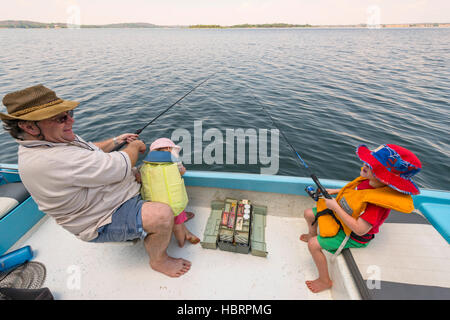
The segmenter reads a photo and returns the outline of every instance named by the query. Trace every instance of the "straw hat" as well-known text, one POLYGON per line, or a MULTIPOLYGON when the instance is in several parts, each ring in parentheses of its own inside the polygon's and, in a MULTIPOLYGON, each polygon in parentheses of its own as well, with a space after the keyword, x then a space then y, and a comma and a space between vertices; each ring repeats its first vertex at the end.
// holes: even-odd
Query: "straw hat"
POLYGON ((419 189, 412 180, 411 178, 420 171, 422 166, 420 160, 416 157, 414 153, 407 149, 397 145, 389 144, 385 144, 372 151, 367 148, 367 146, 363 145, 358 146, 356 152, 360 160, 368 164, 376 178, 396 190, 403 193, 415 195, 420 193, 419 189))
POLYGON ((65 111, 71 110, 78 106, 79 102, 64 100, 56 96, 55 92, 40 84, 22 90, 10 93, 4 96, 3 103, 6 106, 8 114, 0 113, 0 119, 5 120, 39 121, 50 118, 65 111))

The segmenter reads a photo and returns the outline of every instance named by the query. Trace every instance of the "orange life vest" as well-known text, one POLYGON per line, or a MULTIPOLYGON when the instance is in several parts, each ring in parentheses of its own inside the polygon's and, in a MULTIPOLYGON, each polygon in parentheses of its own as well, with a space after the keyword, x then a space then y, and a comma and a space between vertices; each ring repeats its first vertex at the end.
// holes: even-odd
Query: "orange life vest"
MULTIPOLYGON (((413 212, 414 208, 413 201, 411 196, 399 192, 387 186, 379 188, 372 189, 356 190, 358 184, 367 178, 359 177, 349 183, 341 189, 336 198, 337 201, 344 210, 346 212, 356 219, 364 212, 368 203, 374 204, 381 207, 407 213, 413 212)), ((322 215, 319 213, 327 209, 324 199, 319 199, 317 206, 319 230, 320 237, 332 237, 337 234, 341 226, 348 237, 352 231, 349 227, 345 225, 339 215, 332 211, 334 217, 328 214, 322 215), (340 222, 340 226, 336 219, 340 222)))

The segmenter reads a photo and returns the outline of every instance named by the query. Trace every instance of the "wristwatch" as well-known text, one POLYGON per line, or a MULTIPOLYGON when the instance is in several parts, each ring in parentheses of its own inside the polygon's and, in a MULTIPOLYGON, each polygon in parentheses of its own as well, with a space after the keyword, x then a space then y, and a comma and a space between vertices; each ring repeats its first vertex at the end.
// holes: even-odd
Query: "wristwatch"
POLYGON ((115 137, 113 138, 114 146, 117 146, 119 144, 117 140, 117 137, 115 137))

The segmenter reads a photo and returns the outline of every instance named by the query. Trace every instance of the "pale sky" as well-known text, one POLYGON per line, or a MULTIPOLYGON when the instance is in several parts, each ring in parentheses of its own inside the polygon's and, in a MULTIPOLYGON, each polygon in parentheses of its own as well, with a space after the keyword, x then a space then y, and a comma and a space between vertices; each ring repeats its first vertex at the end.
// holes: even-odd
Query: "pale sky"
POLYGON ((80 22, 74 24, 101 24, 131 22, 145 22, 161 25, 178 25, 211 24, 228 25, 248 23, 253 24, 271 23, 278 22, 295 24, 330 25, 355 24, 373 22, 381 24, 398 23, 438 22, 445 23, 450 22, 450 0, 0 0, 0 20, 27 20, 41 22, 80 22))

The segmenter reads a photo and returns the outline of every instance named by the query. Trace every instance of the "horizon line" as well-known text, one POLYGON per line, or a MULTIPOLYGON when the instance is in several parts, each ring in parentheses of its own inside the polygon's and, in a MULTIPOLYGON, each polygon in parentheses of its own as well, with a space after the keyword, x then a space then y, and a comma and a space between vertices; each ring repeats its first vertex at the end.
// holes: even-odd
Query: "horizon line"
MULTIPOLYGON (((226 25, 207 23, 185 24, 157 24, 149 22, 144 22, 120 22, 97 24, 93 23, 85 24, 79 24, 79 26, 87 26, 91 25, 96 26, 102 26, 120 24, 148 24, 156 26, 166 27, 177 26, 203 26, 210 25, 223 27, 227 27, 239 25, 263 25, 284 24, 288 25, 311 26, 353 26, 368 25, 367 23, 363 23, 335 24, 322 24, 298 23, 276 22, 254 23, 249 23, 249 22, 233 24, 226 25)), ((394 23, 381 23, 377 25, 401 25, 428 24, 450 24, 450 22, 398 22, 394 23)), ((74 24, 59 22, 44 22, 29 20, 20 20, 8 19, 6 20, 0 20, 0 22, 29 22, 45 24, 76 25, 78 24, 74 24)))

